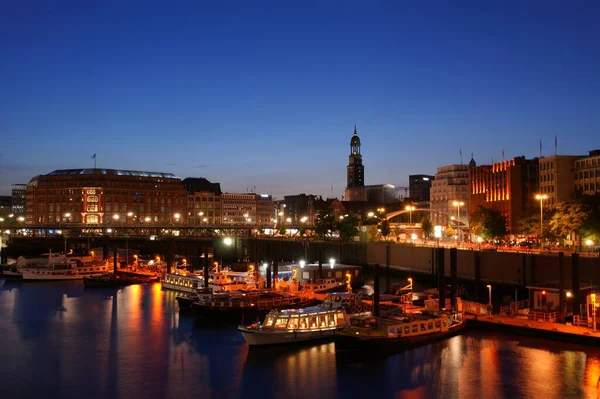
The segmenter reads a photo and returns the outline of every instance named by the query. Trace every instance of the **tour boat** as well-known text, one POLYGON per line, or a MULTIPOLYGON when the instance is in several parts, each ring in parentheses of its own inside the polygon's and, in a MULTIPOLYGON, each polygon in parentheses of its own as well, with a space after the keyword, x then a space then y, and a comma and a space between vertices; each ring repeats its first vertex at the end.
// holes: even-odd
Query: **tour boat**
POLYGON ((323 279, 318 279, 313 283, 302 284, 302 291, 318 293, 335 291, 343 289, 346 287, 346 283, 337 280, 333 278, 327 278, 323 279))
POLYGON ((362 303, 361 294, 343 293, 331 293, 326 298, 323 304, 305 308, 295 309, 273 310, 268 313, 263 323, 258 322, 248 326, 239 326, 238 329, 250 346, 285 344, 323 339, 333 337, 336 331, 346 326, 352 316, 365 315, 370 315, 371 306, 362 303))
POLYGON ((196 289, 200 287, 203 279, 200 275, 188 273, 189 274, 171 273, 167 273, 161 280, 161 287, 164 289, 168 289, 191 294, 195 293, 196 289))
POLYGON ((391 311, 385 317, 361 316, 351 318, 349 325, 342 330, 336 333, 335 340, 336 352, 353 351, 359 351, 366 355, 379 352, 390 353, 391 351, 407 349, 419 344, 422 344, 449 337, 459 332, 464 328, 466 323, 461 312, 447 310, 443 311, 425 311, 418 313, 403 313, 399 311, 391 311))
POLYGON ((49 267, 29 268, 25 268, 21 270, 23 282, 32 280, 39 281, 71 280, 79 280, 83 279, 84 275, 78 273, 77 266, 75 262, 68 261, 63 263, 56 263, 49 267))
POLYGON ((314 305, 318 303, 312 295, 305 294, 295 295, 280 293, 273 291, 251 291, 249 292, 218 292, 207 294, 198 300, 193 302, 190 309, 194 315, 200 319, 208 319, 216 321, 229 322, 238 322, 245 320, 253 320, 265 317, 268 312, 274 309, 296 308, 314 305))

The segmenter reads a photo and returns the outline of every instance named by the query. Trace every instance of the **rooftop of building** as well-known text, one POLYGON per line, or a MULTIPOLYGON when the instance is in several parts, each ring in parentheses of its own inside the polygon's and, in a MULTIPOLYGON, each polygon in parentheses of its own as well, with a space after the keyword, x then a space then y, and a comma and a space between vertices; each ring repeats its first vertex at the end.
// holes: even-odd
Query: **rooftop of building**
POLYGON ((182 180, 182 182, 189 194, 200 192, 208 192, 213 193, 218 195, 222 193, 220 183, 214 183, 202 177, 198 178, 189 177, 182 180))
POLYGON ((86 168, 84 169, 72 169, 56 170, 45 175, 46 176, 57 176, 80 175, 91 175, 98 174, 102 175, 125 176, 147 177, 151 177, 175 179, 180 179, 179 177, 171 173, 155 172, 142 171, 109 169, 97 168, 86 168))

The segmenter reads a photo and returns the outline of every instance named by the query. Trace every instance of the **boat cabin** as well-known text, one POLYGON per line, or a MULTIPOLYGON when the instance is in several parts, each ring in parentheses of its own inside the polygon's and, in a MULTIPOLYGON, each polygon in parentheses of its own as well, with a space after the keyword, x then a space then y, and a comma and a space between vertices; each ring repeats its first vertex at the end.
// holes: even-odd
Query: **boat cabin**
POLYGON ((292 309, 279 312, 275 311, 269 313, 265 319, 263 327, 291 331, 295 330, 302 331, 308 331, 338 328, 342 327, 347 324, 344 309, 336 309, 317 311, 318 307, 303 309, 306 311, 292 309), (316 312, 306 313, 308 309, 314 310, 316 312))
POLYGON ((443 313, 435 314, 422 313, 418 314, 402 315, 383 318, 367 316, 352 317, 350 325, 351 333, 369 337, 390 338, 411 337, 433 333, 447 331, 454 322, 458 323, 462 321, 462 315, 458 313, 452 314, 443 313))
POLYGON ((342 286, 342 283, 338 282, 335 278, 326 278, 324 279, 318 279, 312 283, 305 284, 302 286, 302 290, 307 291, 321 291, 333 288, 337 286, 342 286))

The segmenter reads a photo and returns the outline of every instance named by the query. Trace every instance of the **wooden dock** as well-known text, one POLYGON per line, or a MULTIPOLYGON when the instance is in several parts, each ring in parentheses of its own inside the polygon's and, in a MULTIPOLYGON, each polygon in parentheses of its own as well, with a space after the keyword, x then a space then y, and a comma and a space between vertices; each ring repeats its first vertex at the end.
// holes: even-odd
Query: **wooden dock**
POLYGON ((568 342, 594 346, 600 346, 600 331, 584 327, 574 326, 566 324, 544 321, 529 320, 525 318, 506 316, 477 316, 464 314, 467 321, 467 325, 472 328, 527 336, 564 342, 568 342))

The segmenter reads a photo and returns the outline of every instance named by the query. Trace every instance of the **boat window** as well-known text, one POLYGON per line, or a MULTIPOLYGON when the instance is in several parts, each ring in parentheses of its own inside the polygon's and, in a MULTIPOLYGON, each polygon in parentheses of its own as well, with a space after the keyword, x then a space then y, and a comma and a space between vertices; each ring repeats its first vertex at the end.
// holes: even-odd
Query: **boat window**
POLYGON ((425 323, 420 323, 420 331, 426 331, 426 327, 425 323))
POLYGON ((284 328, 287 326, 288 318, 277 318, 275 324, 275 328, 284 328))
POLYGON ((400 327, 396 328, 396 333, 399 335, 403 334, 402 333, 402 329, 403 328, 400 327))
POLYGON ((429 322, 428 325, 428 330, 432 330, 433 328, 433 322, 429 322))
POLYGON ((435 321, 435 328, 438 329, 440 328, 440 324, 441 324, 439 319, 435 321))
POLYGON ((395 331, 396 330, 392 327, 390 327, 389 330, 389 335, 393 335, 395 331))
POLYGON ((343 311, 339 311, 337 314, 337 325, 339 326, 344 324, 345 322, 344 312, 343 311))
POLYGON ((308 319, 307 317, 303 317, 301 318, 300 319, 300 325, 299 329, 307 329, 309 324, 308 323, 308 319))
POLYGON ((273 325, 273 317, 267 317, 265 321, 265 326, 269 326, 268 327, 273 325))
POLYGON ((319 316, 319 326, 322 327, 327 327, 329 323, 328 324, 329 316, 330 315, 325 314, 319 316))
POLYGON ((410 334, 410 326, 405 326, 404 329, 404 334, 410 334))
POLYGON ((418 332, 418 326, 417 324, 413 324, 412 327, 412 332, 414 333, 418 332))
POLYGON ((336 324, 336 316, 335 314, 331 314, 329 317, 329 326, 335 326, 336 324))
POLYGON ((447 327, 447 321, 445 318, 443 321, 443 326, 446 327, 447 327))
POLYGON ((288 325, 288 329, 297 329, 298 327, 298 318, 291 318, 288 325))
POLYGON ((316 328, 318 327, 318 323, 317 316, 313 316, 311 317, 310 318, 310 328, 316 328))

